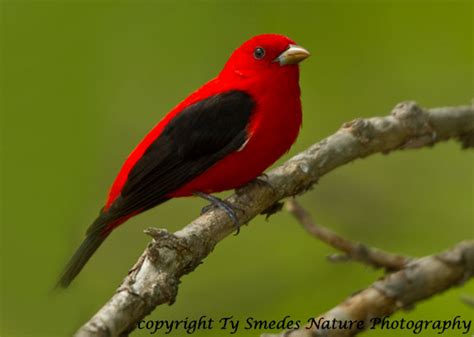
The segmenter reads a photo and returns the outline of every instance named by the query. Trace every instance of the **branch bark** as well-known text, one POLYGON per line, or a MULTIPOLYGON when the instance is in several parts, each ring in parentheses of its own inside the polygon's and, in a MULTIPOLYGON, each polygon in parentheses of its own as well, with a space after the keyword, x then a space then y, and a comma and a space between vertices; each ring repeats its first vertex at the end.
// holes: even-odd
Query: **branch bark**
MULTIPOLYGON (((240 223, 247 223, 261 213, 270 208, 281 199, 303 193, 309 189, 320 177, 338 167, 359 158, 363 158, 374 153, 388 153, 395 150, 431 146, 438 142, 450 139, 460 140, 463 148, 474 147, 474 106, 465 106, 438 108, 426 110, 419 107, 413 102, 405 102, 397 105, 389 116, 355 120, 345 124, 334 134, 310 147, 268 173, 265 184, 254 182, 239 189, 227 200, 236 210, 240 223)), ((217 243, 233 232, 234 226, 226 214, 219 210, 212 210, 199 217, 181 230, 172 234, 162 229, 150 229, 146 232, 154 238, 110 300, 86 323, 77 331, 76 336, 125 336, 135 329, 136 323, 151 312, 156 306, 166 303, 172 304, 175 300, 181 276, 194 270, 213 249, 217 243)))
POLYGON ((417 302, 442 292, 454 286, 459 286, 474 276, 474 241, 464 241, 449 250, 439 254, 416 259, 409 263, 400 271, 389 274, 382 279, 373 283, 370 287, 364 289, 314 320, 321 323, 318 329, 314 324, 298 330, 288 331, 278 334, 265 334, 261 337, 343 337, 354 336, 372 326, 376 319, 381 319, 401 309, 408 308, 417 302), (322 328, 322 321, 333 322, 347 322, 351 320, 355 322, 362 322, 363 329, 358 329, 356 323, 349 329, 342 329, 334 328, 326 329, 322 328))
POLYGON ((311 218, 310 214, 295 200, 293 199, 286 202, 286 208, 302 225, 310 234, 333 247, 343 252, 346 255, 329 256, 330 261, 338 261, 351 259, 356 260, 376 268, 383 268, 387 271, 395 271, 404 268, 411 260, 411 258, 387 252, 376 248, 370 247, 359 242, 354 242, 344 238, 327 228, 316 224, 311 218))
MULTIPOLYGON (((474 241, 463 241, 453 248, 440 254, 417 259, 409 258, 397 255, 345 239, 334 232, 322 226, 315 224, 310 215, 296 200, 289 200, 287 204, 287 208, 311 235, 345 253, 348 258, 359 261, 377 268, 383 267, 387 270, 397 271, 377 281, 367 288, 358 292, 343 302, 327 312, 315 318, 304 327, 293 330, 288 330, 278 334, 263 334, 262 337, 339 337, 354 336, 372 326, 387 316, 401 309, 410 308, 416 303, 448 289, 462 284, 474 276, 474 241), (348 329, 350 320, 354 323, 348 329)), ((469 305, 469 297, 465 296, 460 299, 469 305)))

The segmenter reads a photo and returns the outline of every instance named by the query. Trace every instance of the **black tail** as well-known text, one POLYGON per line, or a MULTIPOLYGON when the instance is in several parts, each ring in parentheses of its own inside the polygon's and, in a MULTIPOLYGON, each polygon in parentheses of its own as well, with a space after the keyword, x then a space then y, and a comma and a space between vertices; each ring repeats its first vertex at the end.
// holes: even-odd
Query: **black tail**
POLYGON ((66 266, 56 286, 65 288, 69 286, 70 284, 79 273, 91 257, 93 254, 107 237, 110 232, 104 232, 103 230, 106 226, 106 217, 101 214, 91 226, 87 232, 86 237, 66 266))

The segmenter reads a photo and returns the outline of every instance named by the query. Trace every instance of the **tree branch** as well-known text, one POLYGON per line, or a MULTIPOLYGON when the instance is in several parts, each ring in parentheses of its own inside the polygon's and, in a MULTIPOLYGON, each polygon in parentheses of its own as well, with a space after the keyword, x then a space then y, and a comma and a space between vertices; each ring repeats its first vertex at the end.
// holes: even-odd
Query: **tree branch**
MULTIPOLYGON (((455 247, 443 253, 418 259, 407 258, 364 245, 360 243, 347 240, 331 230, 314 223, 309 214, 298 202, 293 199, 286 202, 288 211, 293 214, 308 232, 322 241, 345 253, 347 257, 378 268, 383 267, 387 270, 397 271, 374 283, 364 290, 357 293, 332 309, 316 318, 304 327, 299 329, 285 331, 279 334, 263 334, 262 337, 315 337, 319 336, 336 337, 354 336, 373 325, 375 321, 391 314, 401 309, 413 306, 417 302, 465 282, 474 275, 474 241, 461 242, 455 247), (346 325, 349 321, 362 322, 362 329, 355 322, 349 330, 346 325), (338 322, 342 322, 345 328, 339 328, 338 322)), ((461 299, 467 304, 472 304, 469 297, 465 296, 461 299)))
MULTIPOLYGON (((314 223, 309 214, 296 200, 291 199, 285 203, 287 209, 303 226, 310 234, 333 247, 345 253, 342 257, 344 260, 351 259, 356 260, 376 268, 384 268, 388 271, 395 271, 403 268, 410 262, 411 258, 394 254, 365 245, 359 242, 353 242, 342 237, 329 229, 314 223)), ((330 260, 337 261, 341 259, 341 255, 337 255, 336 260, 333 256, 329 256, 330 260)))
POLYGON ((464 241, 449 250, 439 254, 416 259, 409 263, 400 271, 389 274, 382 279, 375 282, 367 288, 357 293, 329 311, 314 319, 315 322, 321 322, 318 329, 315 325, 278 334, 265 334, 261 337, 315 337, 319 336, 330 337, 339 337, 354 336, 372 326, 376 318, 381 319, 401 309, 408 308, 420 301, 442 292, 454 286, 459 286, 474 276, 474 241, 464 241), (363 329, 358 329, 355 323, 351 329, 323 329, 322 321, 332 322, 333 320, 345 322, 350 320, 363 322, 363 329))
MULTIPOLYGON (((338 167, 354 160, 376 153, 387 153, 394 150, 430 146, 438 142, 452 138, 458 139, 464 148, 474 146, 474 108, 470 106, 449 107, 426 110, 420 108, 413 102, 407 102, 396 105, 390 116, 355 120, 345 124, 339 131, 297 155, 267 174, 266 184, 251 183, 239 189, 226 200, 238 210, 237 215, 241 223, 246 223, 285 197, 297 195, 309 189, 320 177, 338 167)), ((154 238, 110 300, 77 332, 76 336, 124 336, 136 328, 136 323, 151 312, 157 305, 174 302, 181 276, 194 270, 213 249, 216 244, 227 236, 234 230, 234 226, 226 214, 219 210, 212 210, 199 217, 181 230, 173 234, 161 229, 149 229, 147 233, 154 238)))

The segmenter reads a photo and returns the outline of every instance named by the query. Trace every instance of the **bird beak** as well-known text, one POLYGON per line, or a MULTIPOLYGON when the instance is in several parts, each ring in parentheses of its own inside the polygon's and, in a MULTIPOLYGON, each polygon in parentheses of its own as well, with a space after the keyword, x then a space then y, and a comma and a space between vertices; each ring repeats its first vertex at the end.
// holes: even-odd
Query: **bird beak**
POLYGON ((302 61, 311 55, 310 54, 305 48, 304 48, 300 46, 290 44, 288 49, 287 49, 277 57, 274 61, 275 62, 279 62, 280 66, 292 64, 296 64, 302 61))

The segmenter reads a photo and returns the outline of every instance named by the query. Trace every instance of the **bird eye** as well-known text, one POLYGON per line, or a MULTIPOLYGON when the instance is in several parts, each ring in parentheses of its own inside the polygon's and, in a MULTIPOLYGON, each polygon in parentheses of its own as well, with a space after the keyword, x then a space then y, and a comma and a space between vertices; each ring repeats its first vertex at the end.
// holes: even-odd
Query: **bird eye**
POLYGON ((253 55, 254 53, 254 58, 258 60, 260 60, 264 58, 265 54, 265 49, 261 47, 257 47, 257 49, 256 47, 254 51, 253 55))

